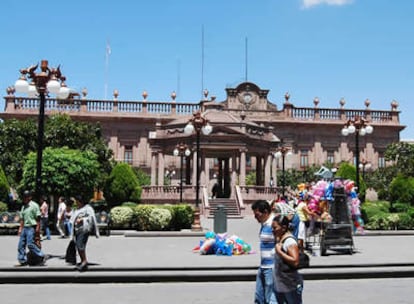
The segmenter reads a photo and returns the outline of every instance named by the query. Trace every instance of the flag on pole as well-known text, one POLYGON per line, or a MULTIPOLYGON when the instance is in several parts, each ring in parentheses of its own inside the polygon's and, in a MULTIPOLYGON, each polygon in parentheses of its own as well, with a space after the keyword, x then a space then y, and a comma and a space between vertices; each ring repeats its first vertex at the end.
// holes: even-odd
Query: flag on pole
POLYGON ((108 39, 106 46, 106 54, 107 56, 111 55, 111 49, 110 44, 108 39))

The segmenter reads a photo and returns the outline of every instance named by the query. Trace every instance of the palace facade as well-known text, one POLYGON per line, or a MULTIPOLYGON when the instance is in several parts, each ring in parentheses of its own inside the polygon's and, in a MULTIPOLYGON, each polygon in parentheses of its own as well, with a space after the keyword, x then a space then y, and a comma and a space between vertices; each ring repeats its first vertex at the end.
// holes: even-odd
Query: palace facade
MULTIPOLYGON (((212 127, 212 133, 208 135, 201 133, 199 137, 200 165, 200 180, 203 202, 207 204, 214 184, 219 183, 219 197, 238 199, 238 190, 241 199, 258 198, 259 194, 268 195, 271 181, 278 185, 276 172, 282 168, 282 161, 274 157, 276 151, 282 146, 291 152, 284 157, 286 170, 292 168, 303 170, 312 165, 320 166, 328 162, 335 164, 345 161, 355 164, 357 146, 360 160, 370 163, 373 169, 385 166, 384 152, 389 144, 399 142, 401 131, 405 128, 399 121, 398 103, 392 100, 389 110, 372 110, 368 99, 363 109, 347 109, 345 100, 340 100, 337 108, 321 108, 316 97, 312 107, 296 107, 290 102, 288 93, 279 105, 268 100, 269 91, 249 82, 245 82, 234 88, 226 88, 226 100, 217 101, 215 97, 209 97, 206 90, 204 100, 188 103, 177 102, 173 92, 169 101, 149 101, 145 92, 141 101, 118 101, 118 92, 114 92, 113 100, 98 100, 88 99, 86 89, 79 98, 64 100, 46 99, 45 110, 46 116, 61 112, 70 115, 72 119, 100 123, 109 148, 113 150, 115 159, 143 169, 151 174, 151 186, 144 189, 143 201, 168 201, 178 198, 178 186, 183 186, 179 191, 184 191, 184 201, 194 200, 194 188, 197 178, 196 153, 197 133, 185 134, 184 129, 195 112, 199 111, 212 127), (373 133, 365 136, 359 136, 358 144, 355 135, 342 136, 341 131, 346 123, 356 117, 363 117, 374 129, 373 133), (185 144, 192 153, 187 157, 174 156, 174 150, 178 144, 185 144), (246 175, 253 169, 256 173, 256 186, 252 190, 245 184, 246 175)), ((38 118, 39 98, 16 97, 10 88, 5 99, 5 111, 0 115, 2 119, 16 119, 38 118)))

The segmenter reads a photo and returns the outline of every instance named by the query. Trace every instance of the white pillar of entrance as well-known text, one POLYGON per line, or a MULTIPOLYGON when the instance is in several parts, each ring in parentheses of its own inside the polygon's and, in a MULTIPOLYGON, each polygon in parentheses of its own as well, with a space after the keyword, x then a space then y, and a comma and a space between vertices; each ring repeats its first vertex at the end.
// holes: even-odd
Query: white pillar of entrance
POLYGON ((158 186, 163 186, 164 184, 164 156, 162 152, 159 152, 158 155, 158 186))
POLYGON ((277 161, 275 157, 272 157, 272 175, 274 182, 274 186, 278 185, 277 184, 277 164, 276 160, 277 161))
POLYGON ((240 149, 240 167, 239 184, 241 186, 246 186, 246 152, 243 148, 241 151, 240 149))
POLYGON ((157 166, 156 165, 156 154, 154 151, 151 156, 151 186, 156 186, 156 176, 157 178, 156 170, 157 166))
POLYGON ((269 187, 270 183, 271 169, 272 157, 273 156, 269 153, 265 159, 265 182, 265 187, 269 187))
POLYGON ((236 153, 233 153, 231 160, 231 194, 230 198, 234 199, 235 195, 235 189, 237 178, 237 174, 236 170, 237 166, 237 157, 236 153))

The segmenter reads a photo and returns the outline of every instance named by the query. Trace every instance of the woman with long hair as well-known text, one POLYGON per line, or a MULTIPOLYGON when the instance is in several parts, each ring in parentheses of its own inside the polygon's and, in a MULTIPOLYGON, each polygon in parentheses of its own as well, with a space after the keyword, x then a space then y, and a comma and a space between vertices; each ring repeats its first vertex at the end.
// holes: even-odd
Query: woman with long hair
POLYGON ((301 304, 302 300, 303 280, 301 275, 297 269, 299 265, 299 248, 296 239, 289 230, 290 222, 287 216, 278 213, 273 219, 272 224, 272 229, 276 242, 275 251, 274 279, 277 302, 281 304, 301 304))

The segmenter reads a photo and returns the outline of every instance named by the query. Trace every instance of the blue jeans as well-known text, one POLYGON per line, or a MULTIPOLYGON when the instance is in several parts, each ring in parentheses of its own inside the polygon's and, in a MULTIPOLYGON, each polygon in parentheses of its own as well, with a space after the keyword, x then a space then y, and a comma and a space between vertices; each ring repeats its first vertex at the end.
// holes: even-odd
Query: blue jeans
POLYGON ((70 221, 64 221, 65 233, 69 236, 71 236, 72 232, 72 225, 70 221))
POLYGON ((255 304, 277 304, 276 298, 274 290, 273 275, 273 268, 263 268, 259 267, 256 279, 255 304))
POLYGON ((18 244, 18 254, 17 258, 20 264, 21 263, 27 263, 26 246, 27 246, 29 250, 38 256, 43 257, 44 255, 40 248, 37 247, 34 242, 35 240, 35 228, 33 227, 24 227, 20 235, 19 241, 18 244))

